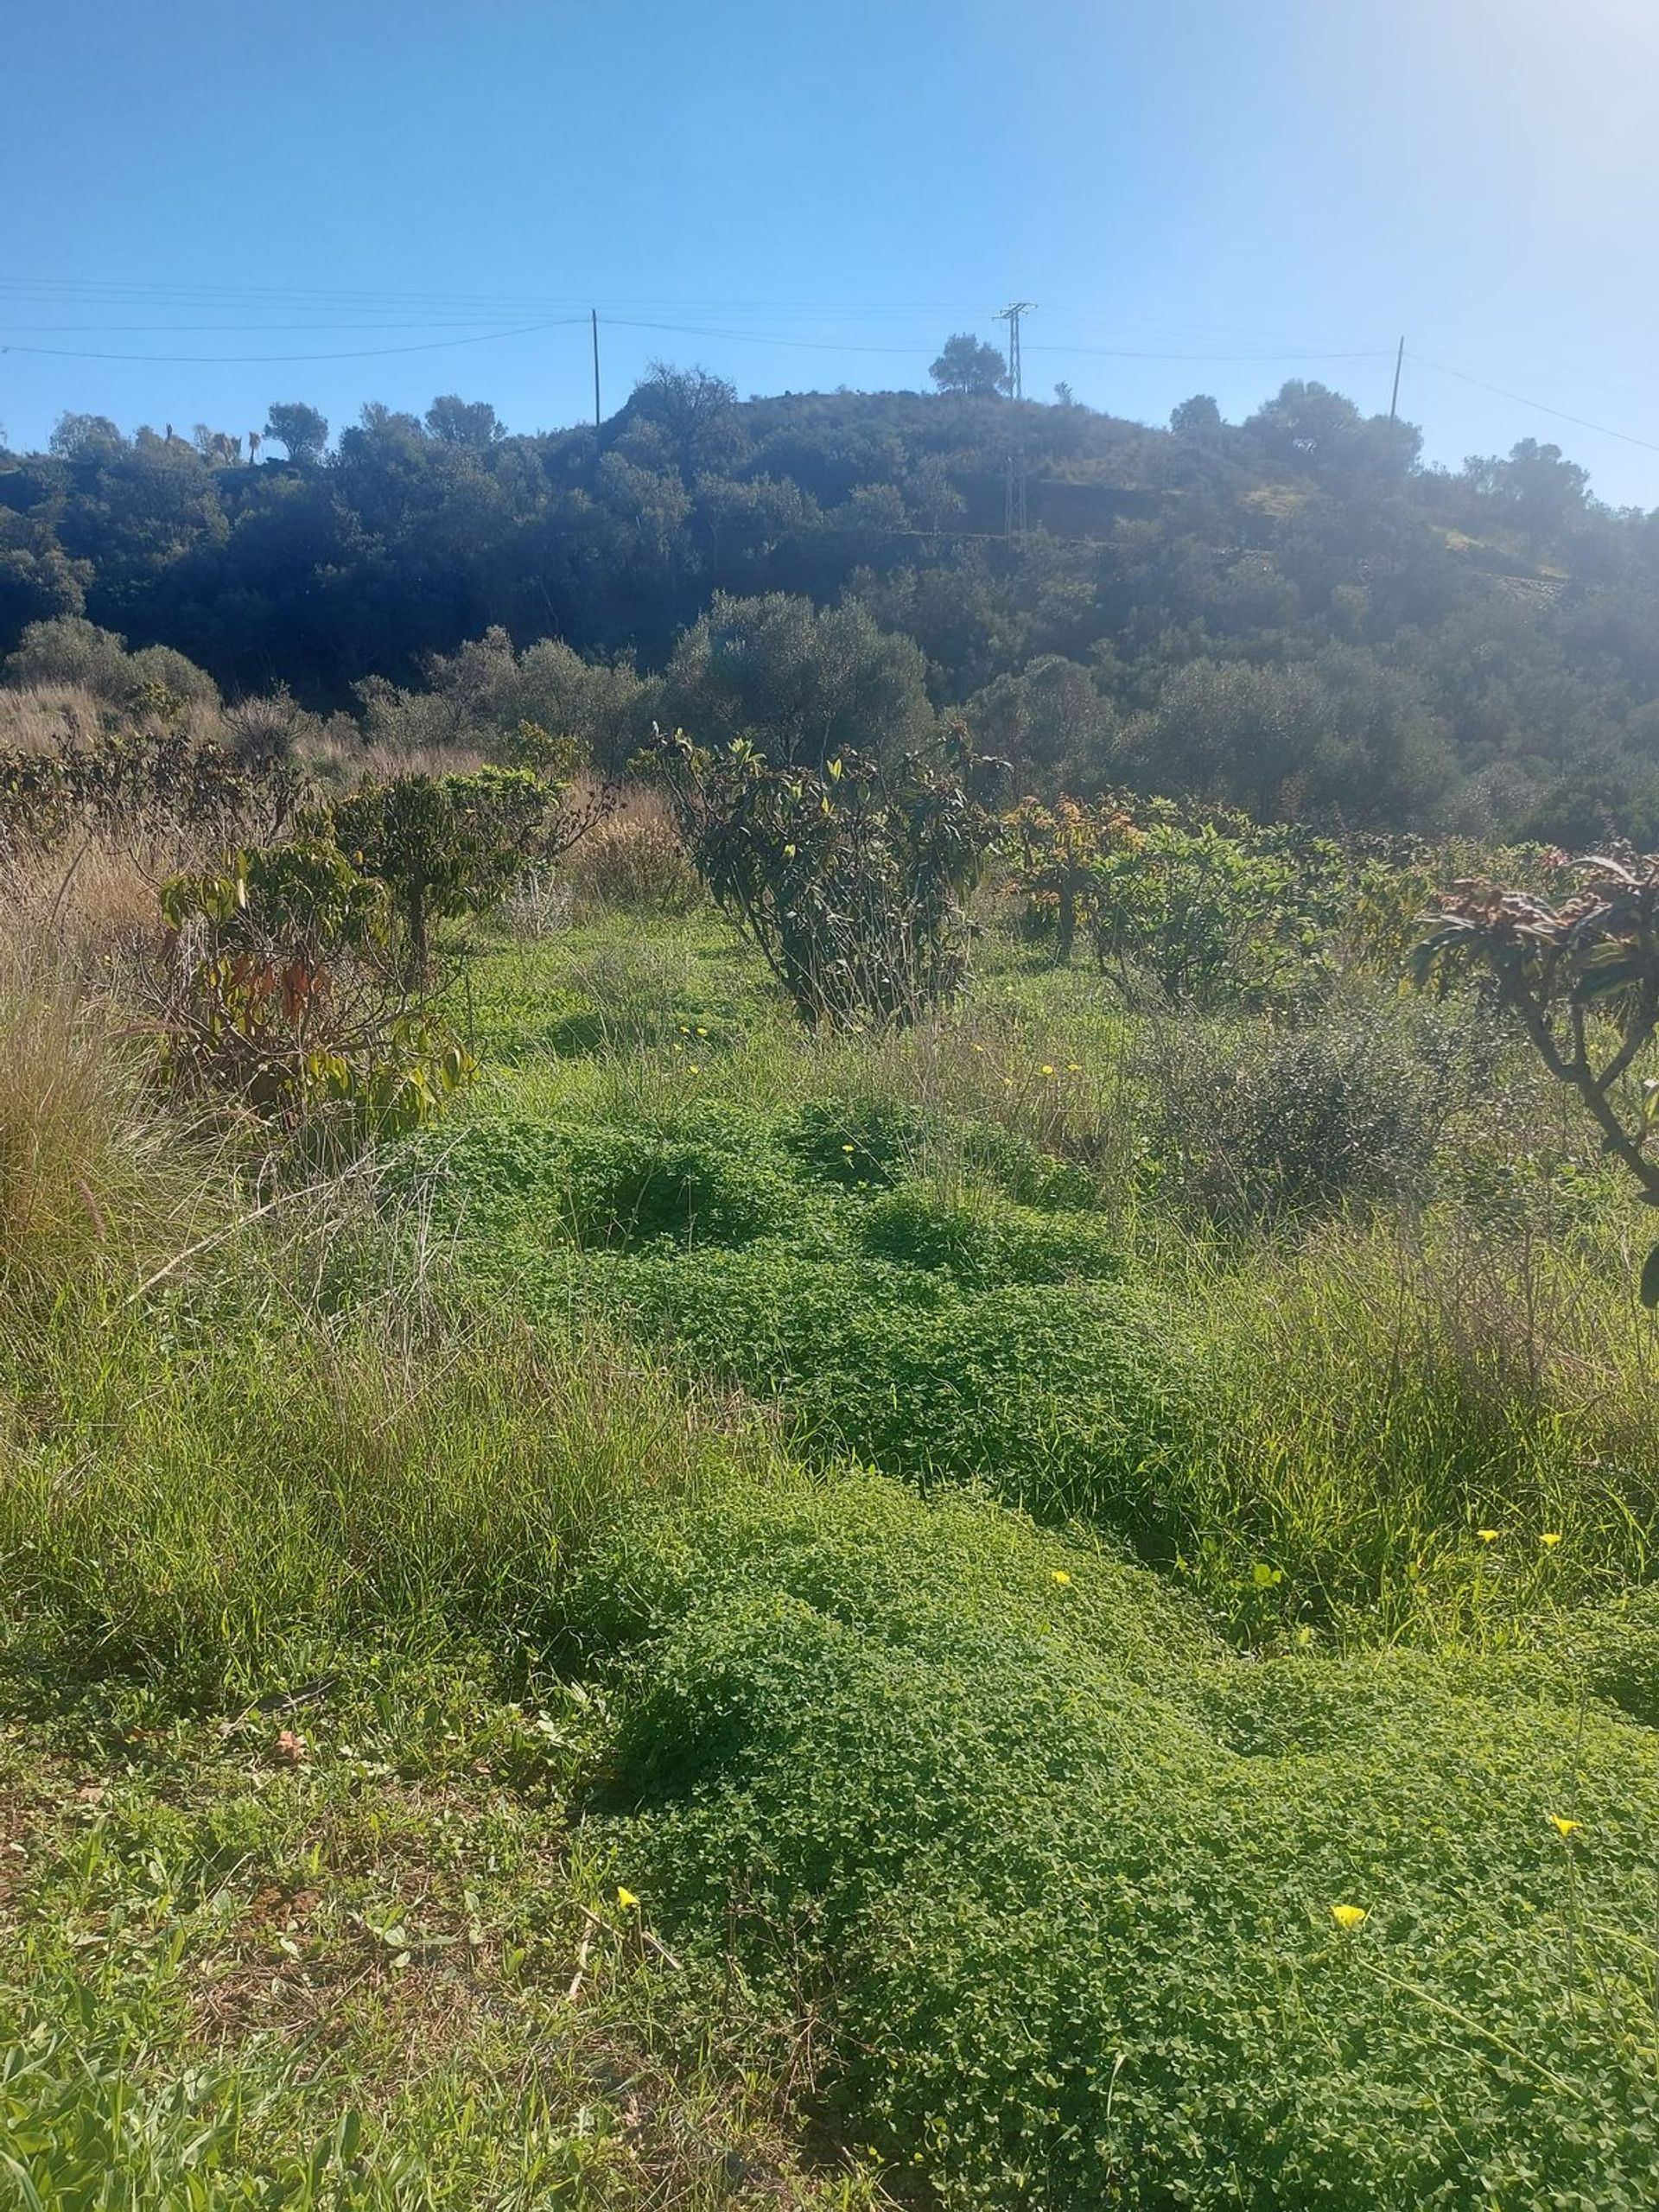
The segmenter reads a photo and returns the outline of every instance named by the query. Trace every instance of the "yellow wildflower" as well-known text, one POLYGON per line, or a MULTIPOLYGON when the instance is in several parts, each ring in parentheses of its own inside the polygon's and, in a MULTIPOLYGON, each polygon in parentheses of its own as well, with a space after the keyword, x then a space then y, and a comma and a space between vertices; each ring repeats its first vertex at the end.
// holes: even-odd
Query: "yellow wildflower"
POLYGON ((1051 1577, 1056 1585, 1063 1587, 1071 1586, 1072 1579, 1069 1573, 1063 1569, 1054 1569, 1051 1577))
POLYGON ((1476 1532, 1479 1540, 1484 1543, 1491 1543, 1498 1539, 1500 1533, 1499 1529, 1490 1528, 1482 1528, 1476 1532))
POLYGON ((639 1900, 636 1895, 625 1887, 619 1885, 616 1893, 618 1907, 625 1910, 639 1908, 639 1900))
POLYGON ((1052 1077, 1056 1071, 1052 1064, 1042 1064, 1039 1071, 1044 1077, 1052 1077))
POLYGON ((1339 1927, 1345 1930, 1352 1930, 1362 1925, 1368 1917, 1368 1909, 1350 1904, 1337 1904, 1330 1907, 1332 1916, 1339 1927))
POLYGON ((1564 1840, 1580 1828, 1581 1824, 1578 1820, 1552 1814, 1551 1821, 1564 1840))
POLYGON ((1560 1542, 1562 1537, 1559 1532, 1548 1532, 1541 1535, 1540 1541, 1546 1549, 1552 1549, 1560 1542))

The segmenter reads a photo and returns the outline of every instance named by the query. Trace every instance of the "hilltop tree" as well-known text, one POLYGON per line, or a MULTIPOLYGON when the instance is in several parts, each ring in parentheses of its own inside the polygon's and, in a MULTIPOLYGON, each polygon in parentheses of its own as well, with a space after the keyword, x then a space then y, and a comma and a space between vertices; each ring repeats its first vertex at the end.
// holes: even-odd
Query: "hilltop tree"
POLYGON ((1515 444, 1507 460, 1471 460, 1465 464, 1465 474, 1484 493, 1512 508, 1518 521, 1535 539, 1542 540, 1563 527, 1585 510, 1589 477, 1584 467, 1566 460, 1558 446, 1528 437, 1515 444))
POLYGON ((1281 387, 1280 393, 1249 416, 1243 426, 1268 464, 1312 476, 1332 491, 1349 495, 1402 478, 1415 461, 1422 440, 1414 426, 1382 416, 1365 418, 1351 401, 1318 382, 1291 379, 1281 387))
POLYGON ((454 394, 437 397, 427 411, 424 423, 430 435, 443 444, 482 450, 493 446, 507 434, 491 404, 482 401, 468 403, 454 394))
POLYGON ((663 434, 668 452, 687 480, 728 453, 734 442, 737 390, 729 381, 698 366, 682 371, 657 359, 631 394, 628 412, 632 418, 658 425, 663 434))
POLYGON ((305 403, 272 403, 262 435, 276 440, 284 446, 289 461, 302 466, 315 466, 322 460, 330 428, 324 416, 305 403))
POLYGON ((992 395, 1007 390, 1007 366, 1000 349, 966 333, 958 333, 947 339, 939 354, 931 365, 930 374, 940 392, 964 394, 992 395))
POLYGON ((232 434, 216 429, 203 422, 194 425, 193 442, 200 458, 210 466, 229 466, 239 461, 241 455, 241 439, 232 434))
POLYGON ((49 439, 49 451, 59 458, 75 462, 108 461, 127 450, 127 442, 118 426, 109 418, 101 415, 67 412, 60 416, 49 439))
POLYGON ((1173 435, 1179 438, 1202 441, 1213 439, 1224 426, 1219 408, 1214 397, 1206 394, 1196 394, 1177 404, 1172 411, 1169 426, 1173 435))

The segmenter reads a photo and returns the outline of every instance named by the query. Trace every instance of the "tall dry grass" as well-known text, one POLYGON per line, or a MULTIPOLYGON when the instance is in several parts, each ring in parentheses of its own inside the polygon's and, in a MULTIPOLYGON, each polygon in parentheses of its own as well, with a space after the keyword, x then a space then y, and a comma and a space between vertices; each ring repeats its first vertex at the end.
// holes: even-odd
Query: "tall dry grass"
POLYGON ((109 992, 111 930, 128 925, 142 903, 131 882, 117 868, 88 869, 83 904, 70 899, 54 914, 44 884, 20 904, 7 904, 0 927, 0 1299, 88 1292, 99 1281, 118 1286, 195 1237, 219 1205, 208 1173, 209 1148, 200 1133, 168 1111, 154 1087, 149 1046, 109 992))
MULTIPOLYGON (((116 728, 143 727, 146 718, 143 712, 115 708, 84 686, 60 683, 27 684, 0 683, 0 749, 45 753, 65 749, 91 750, 116 728)), ((193 739, 201 741, 223 740, 226 722, 219 711, 204 700, 185 702, 180 709, 184 728, 193 739)))
MULTIPOLYGON (((660 795, 645 785, 625 784, 613 796, 613 806, 560 861, 557 877, 569 889, 575 914, 586 918, 613 911, 678 915, 690 913, 703 902, 703 887, 660 795)), ((578 784, 570 794, 573 807, 591 805, 598 795, 595 786, 578 784)))

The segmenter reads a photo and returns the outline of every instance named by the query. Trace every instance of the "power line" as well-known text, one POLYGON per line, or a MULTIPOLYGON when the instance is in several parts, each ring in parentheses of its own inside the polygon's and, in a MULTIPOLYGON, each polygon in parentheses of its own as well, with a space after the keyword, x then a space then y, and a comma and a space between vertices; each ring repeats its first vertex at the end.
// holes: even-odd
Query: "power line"
POLYGON ((114 362, 225 365, 264 365, 359 359, 414 353, 505 340, 584 321, 583 316, 569 316, 505 331, 394 346, 326 353, 230 356, 191 354, 135 353, 46 347, 0 342, 0 355, 10 353, 114 362))
POLYGON ((1167 352, 1105 347, 1085 345, 1039 345, 1029 349, 1034 352, 1112 359, 1228 363, 1257 361, 1367 359, 1387 358, 1391 348, 1374 348, 1328 351, 1299 348, 1239 353, 1217 351, 1167 352))
MULTIPOLYGON (((707 316, 844 317, 876 321, 975 313, 960 302, 691 300, 637 296, 583 303, 581 298, 508 292, 479 293, 219 284, 0 276, 0 292, 65 306, 118 302, 187 310, 191 304, 312 307, 361 310, 360 327, 402 311, 423 310, 421 321, 444 326, 583 312, 589 303, 621 320, 628 309, 665 309, 660 327, 771 343, 829 344, 826 340, 792 340, 766 332, 704 329, 707 316)), ((1281 359, 1292 353, 1331 359, 1362 358, 1371 350, 1300 340, 1279 343, 1224 322, 1179 323, 1163 317, 1051 308, 1054 322, 1138 336, 1142 345, 1053 347, 1112 358, 1281 359), (1166 340, 1162 348, 1144 344, 1148 338, 1166 340)))
MULTIPOLYGON (((382 316, 403 308, 426 307, 446 315, 477 321, 583 310, 582 297, 505 292, 477 293, 200 284, 0 276, 0 292, 58 302, 123 301, 186 306, 192 302, 325 305, 337 308, 359 304, 382 316)), ((632 296, 596 301, 602 313, 651 308, 706 319, 707 315, 843 316, 877 320, 975 313, 960 302, 747 301, 632 296)), ((1243 359, 1255 351, 1273 359, 1287 351, 1339 358, 1355 350, 1303 340, 1275 346, 1258 331, 1247 334, 1236 325, 1214 322, 1180 323, 1164 317, 1051 308, 1055 321, 1199 343, 1199 352, 1215 353, 1233 346, 1243 359)))
MULTIPOLYGON (((914 359, 918 346, 877 336, 865 341, 618 313, 545 296, 288 287, 0 276, 0 295, 59 309, 121 305, 162 314, 197 309, 328 315, 334 320, 280 321, 147 321, 11 324, 18 337, 0 340, 0 353, 133 365, 258 365, 378 359, 501 342, 593 320, 602 311, 620 327, 782 349, 914 359), (335 331, 454 331, 399 344, 312 352, 224 355, 46 346, 31 341, 49 335, 335 331), (480 321, 526 313, 537 318, 504 328, 479 329, 480 321)), ((1109 360, 1236 364, 1253 362, 1411 360, 1426 368, 1582 429, 1649 451, 1659 451, 1658 442, 1531 397, 1491 380, 1402 348, 1212 344, 1166 346, 1052 340, 1033 346, 1033 353, 1109 360)), ((939 315, 972 315, 958 303, 667 301, 631 297, 614 308, 661 307, 733 317, 855 319, 879 323, 939 315)), ((1091 329, 1176 335, 1182 327, 1155 318, 1052 308, 1045 321, 1091 329)), ((1023 349, 1018 320, 1030 302, 1000 314, 1010 325, 1010 372, 1016 392, 1021 391, 1023 349)), ((1210 325, 1218 340, 1226 326, 1210 325)))
MULTIPOLYGON (((480 294, 420 291, 331 290, 319 288, 161 284, 132 282, 105 283, 64 279, 33 279, 0 276, 0 292, 67 304, 73 301, 95 300, 181 305, 194 302, 348 306, 363 305, 382 313, 414 307, 478 310, 480 316, 582 308, 580 296, 500 292, 480 294)), ((599 301, 602 309, 655 308, 696 314, 844 315, 868 317, 938 315, 969 312, 961 302, 781 301, 764 302, 627 295, 599 301)))
POLYGON ((793 336, 712 328, 704 326, 635 319, 611 315, 606 320, 614 327, 797 349, 857 353, 887 353, 914 358, 925 345, 862 344, 853 341, 804 339, 793 336))
MULTIPOLYGON (((305 354, 245 356, 149 353, 45 346, 7 341, 0 350, 51 357, 132 362, 221 363, 350 359, 497 340, 590 320, 588 312, 558 316, 511 330, 476 332, 470 321, 452 326, 471 334, 417 345, 305 354)), ((614 327, 786 349, 914 358, 931 340, 908 345, 874 341, 835 340, 613 315, 607 318, 614 327)), ((1268 353, 1180 352, 1039 344, 1028 350, 1046 354, 1162 362, 1230 363, 1387 359, 1387 349, 1363 349, 1325 353, 1290 349, 1268 353)), ((446 327, 430 320, 414 323, 296 324, 284 326, 166 324, 121 326, 10 326, 22 332, 154 332, 159 334, 222 329, 227 332, 346 330, 446 327)))
POLYGON ((1442 363, 1436 362, 1413 353, 1408 357, 1417 364, 1576 426, 1651 451, 1659 451, 1659 443, 1537 401, 1442 363))
POLYGON ((115 334, 159 334, 179 335, 208 333, 248 335, 267 333, 289 334, 313 332, 344 332, 444 329, 476 330, 481 322, 499 320, 496 317, 469 317, 447 320, 425 316, 414 321, 357 320, 300 323, 142 323, 9 324, 10 328, 28 335, 65 334, 95 335, 115 334))

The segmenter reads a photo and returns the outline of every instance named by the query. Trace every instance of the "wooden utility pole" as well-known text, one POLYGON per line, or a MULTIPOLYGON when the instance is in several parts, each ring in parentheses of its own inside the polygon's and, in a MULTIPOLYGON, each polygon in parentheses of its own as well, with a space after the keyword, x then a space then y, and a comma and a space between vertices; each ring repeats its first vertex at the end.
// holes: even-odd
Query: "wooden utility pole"
POLYGON ((590 311, 591 315, 594 379, 594 416, 596 435, 600 433, 601 420, 601 381, 599 340, 599 327, 596 308, 590 311))
POLYGON ((1394 375, 1389 412, 1389 420, 1392 424, 1397 418, 1397 406, 1405 342, 1403 334, 1399 340, 1394 375))

